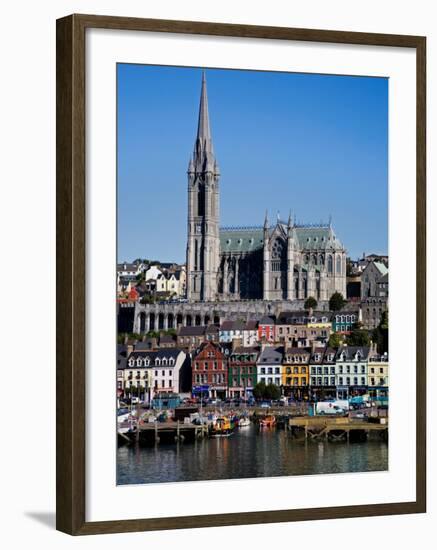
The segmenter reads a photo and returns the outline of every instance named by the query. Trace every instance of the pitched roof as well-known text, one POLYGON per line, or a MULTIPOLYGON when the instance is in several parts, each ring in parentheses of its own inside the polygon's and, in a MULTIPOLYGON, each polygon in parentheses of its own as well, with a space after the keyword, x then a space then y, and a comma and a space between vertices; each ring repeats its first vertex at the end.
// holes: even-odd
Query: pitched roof
POLYGON ((135 350, 129 355, 128 360, 140 358, 144 359, 148 358, 152 367, 155 364, 156 360, 168 359, 172 358, 172 359, 176 360, 180 353, 186 353, 182 350, 177 348, 166 348, 168 349, 150 350, 135 350))
POLYGON ((261 325, 274 325, 275 323, 274 319, 271 317, 265 316, 260 319, 258 324, 261 325))
POLYGON ((204 326, 187 326, 183 327, 182 325, 179 330, 178 335, 181 336, 200 336, 204 335, 206 331, 206 327, 204 326))
POLYGON ((266 346, 259 356, 258 363, 262 363, 281 364, 284 352, 284 348, 282 346, 278 347, 266 346))
POLYGON ((340 360, 339 359, 344 352, 346 361, 353 361, 357 353, 359 352, 361 356, 361 360, 366 360, 368 357, 370 349, 368 346, 343 346, 338 349, 336 356, 336 360, 340 360))
POLYGON ((376 261, 373 261, 374 264, 383 276, 387 274, 388 273, 388 269, 386 265, 384 263, 376 261))

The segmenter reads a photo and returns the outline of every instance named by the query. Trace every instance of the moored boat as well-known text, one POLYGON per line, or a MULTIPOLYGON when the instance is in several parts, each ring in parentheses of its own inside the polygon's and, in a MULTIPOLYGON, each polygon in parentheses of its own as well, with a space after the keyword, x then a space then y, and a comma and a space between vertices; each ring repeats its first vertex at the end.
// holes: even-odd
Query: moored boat
POLYGON ((271 415, 269 415, 263 418, 259 421, 260 427, 267 428, 272 427, 276 424, 276 420, 275 416, 271 415))
POLYGON ((219 416, 211 426, 210 433, 211 437, 226 437, 231 435, 234 429, 234 425, 230 418, 223 416, 219 416))
POLYGON ((250 419, 247 417, 243 417, 239 419, 238 425, 241 429, 242 428, 250 426, 250 419))

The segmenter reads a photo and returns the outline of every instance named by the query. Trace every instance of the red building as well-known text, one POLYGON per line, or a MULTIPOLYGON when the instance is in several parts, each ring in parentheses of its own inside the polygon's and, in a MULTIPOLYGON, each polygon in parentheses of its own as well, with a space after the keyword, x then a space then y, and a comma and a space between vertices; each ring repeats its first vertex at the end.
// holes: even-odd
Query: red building
POLYGON ((227 397, 228 385, 228 372, 227 359, 218 346, 211 342, 204 342, 193 356, 192 367, 192 391, 195 396, 200 397, 218 398, 223 399, 227 397))
POLYGON ((271 342, 275 342, 275 321, 270 317, 264 317, 259 321, 258 328, 258 341, 263 342, 261 341, 271 342))

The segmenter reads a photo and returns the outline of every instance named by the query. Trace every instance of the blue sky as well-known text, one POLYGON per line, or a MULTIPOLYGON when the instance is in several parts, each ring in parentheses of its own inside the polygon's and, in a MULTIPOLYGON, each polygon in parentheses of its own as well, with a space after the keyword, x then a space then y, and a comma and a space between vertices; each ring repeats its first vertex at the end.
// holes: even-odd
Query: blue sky
MULTIPOLYGON (((379 78, 207 69, 206 73, 212 137, 221 172, 221 225, 262 225, 267 208, 272 222, 276 219, 278 210, 282 219, 287 219, 290 208, 299 222, 312 223, 328 220, 331 214, 334 229, 353 259, 364 253, 388 253, 388 80, 379 78)), ((118 261, 132 260, 138 257, 180 262, 185 260, 186 239, 187 183, 186 172, 196 133, 201 81, 201 69, 119 64, 117 68, 118 180, 118 261)))

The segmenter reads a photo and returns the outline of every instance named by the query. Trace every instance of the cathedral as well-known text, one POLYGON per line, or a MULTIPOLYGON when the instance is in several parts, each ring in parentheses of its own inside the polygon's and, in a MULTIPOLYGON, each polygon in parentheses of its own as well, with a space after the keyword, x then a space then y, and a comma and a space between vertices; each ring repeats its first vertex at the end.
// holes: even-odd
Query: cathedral
POLYGON ((193 154, 189 161, 188 172, 187 298, 191 302, 258 300, 303 300, 311 296, 320 301, 328 300, 336 290, 346 297, 346 250, 335 234, 331 224, 297 224, 290 215, 286 223, 278 218, 274 225, 269 223, 267 213, 262 226, 219 227, 220 171, 214 152, 210 127, 205 73, 203 72, 197 132, 193 154))

